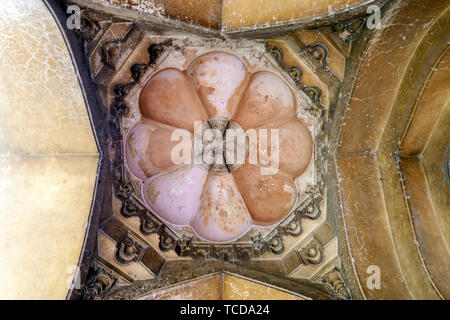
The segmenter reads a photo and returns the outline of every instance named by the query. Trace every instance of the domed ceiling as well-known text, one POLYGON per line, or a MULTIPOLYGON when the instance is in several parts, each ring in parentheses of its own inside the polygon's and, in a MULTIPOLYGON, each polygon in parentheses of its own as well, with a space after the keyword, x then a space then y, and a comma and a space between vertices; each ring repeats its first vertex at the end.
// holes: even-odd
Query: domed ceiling
MULTIPOLYGON (((265 42, 226 40, 205 48, 201 37, 163 37, 155 43, 152 36, 144 37, 151 45, 139 47, 135 50, 148 54, 151 61, 146 66, 142 61, 133 61, 133 66, 144 65, 145 69, 131 82, 112 85, 112 116, 120 122, 120 137, 114 150, 123 150, 115 162, 119 179, 116 183, 120 205, 121 218, 139 216, 155 226, 149 233, 161 233, 159 247, 168 252, 182 238, 190 248, 179 247, 180 255, 222 255, 221 250, 229 260, 233 260, 241 253, 252 259, 255 253, 252 248, 256 240, 273 242, 271 251, 279 255, 284 249, 280 231, 297 237, 301 232, 301 220, 307 217, 297 208, 311 206, 310 218, 316 219, 320 216, 313 190, 320 176, 313 157, 313 144, 324 139, 315 137, 321 129, 322 121, 310 109, 312 100, 279 65, 268 51, 265 42), (214 244, 228 244, 219 248, 214 244), (118 111, 123 117, 116 118, 118 111)), ((116 77, 124 77, 119 70, 116 77)))
POLYGON ((45 3, 60 26, 65 25, 72 4, 80 8, 80 29, 61 28, 77 71, 100 154, 95 195, 75 281, 82 285, 69 289, 68 299, 161 299, 175 295, 200 298, 228 298, 240 293, 227 288, 244 288, 259 298, 268 290, 264 298, 321 299, 448 299, 448 175, 448 58, 449 16, 448 1, 424 0, 424 5, 413 1, 287 1, 282 7, 279 1, 157 1, 76 0, 45 3), (211 295, 198 293, 210 287, 211 295))
POLYGON ((200 53, 187 47, 186 51, 191 54, 184 60, 169 54, 161 65, 149 76, 139 93, 139 112, 141 119, 130 128, 124 137, 125 153, 125 165, 144 205, 168 224, 179 230, 186 226, 185 230, 202 240, 217 242, 231 242, 243 236, 251 228, 269 226, 260 229, 269 231, 291 212, 297 200, 298 189, 304 194, 301 185, 312 181, 313 175, 302 176, 311 161, 313 121, 309 116, 310 130, 297 115, 297 99, 288 83, 271 70, 270 66, 259 63, 250 50, 243 51, 241 59, 230 53, 220 52, 200 53), (186 70, 180 70, 181 62, 186 70), (247 67, 240 59, 247 61, 247 67))

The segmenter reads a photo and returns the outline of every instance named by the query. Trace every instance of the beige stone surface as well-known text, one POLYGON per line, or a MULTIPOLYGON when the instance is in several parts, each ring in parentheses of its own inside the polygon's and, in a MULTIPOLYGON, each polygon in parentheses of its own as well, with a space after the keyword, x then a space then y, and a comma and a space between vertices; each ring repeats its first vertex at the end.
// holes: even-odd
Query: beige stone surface
MULTIPOLYGON (((394 245, 404 279, 413 297, 417 299, 438 299, 439 295, 433 286, 433 282, 423 264, 423 258, 418 249, 417 241, 412 222, 408 213, 408 207, 399 173, 396 156, 396 150, 400 147, 402 156, 409 156, 420 153, 434 128, 434 123, 440 116, 441 110, 448 98, 448 71, 445 56, 441 54, 447 48, 448 27, 444 27, 448 18, 442 15, 418 46, 409 62, 409 66, 399 88, 377 152, 377 156, 386 207, 394 245)), ((440 147, 446 143, 439 142, 439 149, 433 148, 432 154, 440 157, 439 161, 444 162, 444 158, 436 149, 445 154, 445 148, 440 147)), ((441 190, 432 192, 439 199, 447 193, 441 191, 446 189, 440 186, 441 190)), ((449 214, 442 214, 443 220, 449 214)), ((439 176, 444 179, 442 172, 439 176)))
POLYGON ((132 0, 93 0, 96 2, 102 2, 113 5, 127 8, 152 14, 153 15, 165 17, 181 21, 215 29, 218 29, 220 25, 221 0, 132 0))
POLYGON ((447 251, 449 251, 450 245, 450 191, 448 183, 445 178, 446 155, 449 151, 450 135, 450 101, 447 101, 447 104, 435 126, 432 134, 423 155, 423 164, 433 204, 433 208, 443 237, 446 243, 447 251))
POLYGON ((201 27, 228 32, 249 28, 275 26, 298 21, 311 21, 336 15, 343 11, 347 11, 359 6, 373 2, 368 0, 249 0, 72 0, 72 2, 95 9, 115 13, 127 19, 138 19, 148 22, 167 23, 168 18, 174 22, 175 27, 180 21, 197 27, 201 27))
POLYGON ((214 275, 212 276, 208 276, 184 283, 160 290, 154 292, 141 298, 143 300, 223 300, 223 275, 214 275))
POLYGON ((401 3, 397 9, 398 14, 393 14, 388 21, 384 21, 384 27, 377 31, 360 62, 359 76, 355 80, 354 87, 343 123, 340 139, 343 143, 338 150, 340 154, 359 152, 364 152, 376 149, 383 133, 398 89, 407 70, 408 64, 417 47, 434 23, 444 13, 448 6, 448 0, 424 0, 419 2, 415 1, 406 1, 401 3), (386 69, 389 69, 389 76, 386 76, 386 69), (372 72, 372 70, 379 70, 379 72, 372 72))
MULTIPOLYGON (((413 116, 408 125, 408 129, 405 134, 400 147, 403 156, 422 156, 422 162, 425 172, 427 185, 430 190, 431 199, 433 203, 433 210, 438 220, 439 226, 442 232, 448 251, 450 247, 450 217, 449 213, 450 197, 448 190, 448 185, 445 179, 445 161, 450 135, 450 75, 449 71, 450 65, 450 52, 447 45, 445 50, 431 70, 428 78, 415 107, 413 116)), ((449 18, 449 12, 447 12, 447 22, 449 18)), ((441 36, 438 32, 437 36, 441 36)))
POLYGON ((96 157, 31 157, 12 159, 0 158, 0 216, 1 220, 0 231, 0 299, 64 299, 80 254, 89 214, 98 161, 96 157))
POLYGON ((448 1, 405 1, 399 3, 386 18, 381 29, 374 32, 362 56, 343 120, 337 150, 337 163, 346 231, 354 272, 358 278, 358 286, 366 299, 439 299, 448 295, 448 287, 444 279, 448 278, 448 250, 445 244, 446 237, 444 231, 448 223, 448 188, 445 184, 443 167, 446 141, 448 141, 448 116, 443 111, 448 101, 448 69, 444 54, 448 43, 448 26, 449 18, 448 1), (381 289, 371 291, 367 286, 367 268, 371 265, 378 265, 381 271, 381 289), (427 143, 431 145, 428 164, 424 161, 425 173, 420 155, 427 143), (435 188, 430 197, 431 184, 435 188), (387 77, 386 68, 390 70, 387 77))
POLYGON ((413 158, 406 158, 401 161, 400 165, 405 177, 405 184, 411 216, 418 241, 418 245, 424 259, 424 262, 431 277, 437 289, 446 300, 450 296, 450 285, 448 282, 450 275, 450 255, 445 243, 436 216, 435 217, 429 190, 426 187, 427 184, 424 170, 420 161, 413 158))
POLYGON ((167 288, 161 289, 139 298, 143 300, 177 300, 181 299, 188 300, 304 300, 304 297, 261 284, 252 280, 243 278, 228 274, 220 274, 207 276, 167 288))
MULTIPOLYGON (((444 109, 448 107, 450 99, 450 50, 447 49, 439 62, 434 67, 430 77, 427 82, 422 94, 415 108, 413 119, 410 121, 408 129, 400 147, 404 156, 414 156, 422 153, 431 136, 435 129, 435 124, 439 119, 444 109)), ((447 16, 447 23, 450 23, 450 11, 447 16)), ((441 28, 449 32, 449 28, 441 28)))
POLYGON ((347 8, 352 5, 362 2, 361 0, 335 0, 333 1, 323 0, 248 0, 244 1, 240 0, 223 0, 222 13, 222 26, 225 31, 230 31, 247 27, 268 25, 300 19, 311 18, 326 14, 330 11, 334 11, 347 8))
POLYGON ((399 179, 398 166, 394 154, 392 150, 384 152, 378 152, 377 157, 380 174, 380 178, 393 241, 399 263, 401 267, 404 279, 412 295, 416 299, 440 299, 434 287, 423 267, 423 261, 417 249, 416 241, 409 214, 401 181, 399 179))
POLYGON ((377 162, 375 157, 370 155, 357 155, 343 157, 337 160, 341 176, 342 200, 345 207, 345 218, 349 244, 359 282, 365 295, 369 299, 412 299, 402 275, 392 240, 391 231, 384 201, 383 191, 380 183, 380 176, 377 162), (367 268, 372 265, 378 266, 382 272, 380 289, 370 290, 367 285, 367 268))
POLYGON ((74 69, 63 39, 52 17, 42 2, 37 0, 25 1, 14 1, 8 0, 0 2, 0 64, 2 68, 0 75, 0 144, 0 154, 20 154, 24 155, 39 154, 75 153, 98 154, 80 87, 74 73, 74 69))
POLYGON ((223 277, 223 288, 224 292, 223 294, 224 300, 304 300, 305 298, 271 287, 246 279, 225 274, 223 277))
POLYGON ((55 22, 41 0, 6 0, 0 2, 0 63, 2 67, 0 77, 0 191, 0 299, 65 299, 82 249, 92 201, 98 163, 98 154, 87 111, 71 60, 64 42, 55 22))

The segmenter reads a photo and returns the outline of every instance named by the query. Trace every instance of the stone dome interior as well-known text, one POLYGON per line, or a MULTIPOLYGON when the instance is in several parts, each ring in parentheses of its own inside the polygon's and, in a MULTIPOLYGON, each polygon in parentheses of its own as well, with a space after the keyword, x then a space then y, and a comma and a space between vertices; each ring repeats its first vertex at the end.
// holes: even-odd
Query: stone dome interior
POLYGON ((272 226, 280 222, 292 209, 298 195, 295 179, 299 178, 311 162, 313 141, 311 133, 301 118, 297 117, 297 101, 289 85, 281 77, 270 71, 252 72, 252 66, 247 67, 237 56, 223 52, 210 52, 195 58, 182 70, 172 67, 165 67, 154 72, 149 78, 139 94, 139 110, 142 117, 125 136, 125 160, 127 168, 134 178, 140 180, 140 194, 145 205, 160 218, 177 228, 190 226, 195 234, 203 240, 218 242, 230 242, 241 236, 252 226, 272 226), (208 148, 204 141, 195 156, 196 123, 218 131, 218 136, 212 140, 225 140, 230 130, 237 129, 246 143, 238 143, 238 139, 221 150, 225 152, 208 164, 203 158, 208 148), (227 161, 227 157, 231 152, 242 153, 244 162, 238 164, 227 161), (185 149, 176 149, 180 143, 175 133, 180 133, 189 140, 185 149), (175 163, 173 152, 188 153, 183 163, 175 163))

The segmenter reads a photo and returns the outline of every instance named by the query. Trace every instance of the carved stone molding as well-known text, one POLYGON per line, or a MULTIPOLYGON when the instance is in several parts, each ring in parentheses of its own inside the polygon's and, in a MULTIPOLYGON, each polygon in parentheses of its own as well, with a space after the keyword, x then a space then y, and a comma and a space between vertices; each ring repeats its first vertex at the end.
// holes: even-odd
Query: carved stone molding
POLYGON ((302 261, 306 265, 319 265, 323 263, 324 259, 324 255, 323 248, 321 244, 314 235, 308 242, 300 247, 301 248, 296 249, 297 254, 302 261))
POLYGON ((165 251, 174 250, 177 244, 177 237, 167 228, 163 228, 159 229, 161 230, 159 234, 159 248, 163 251, 165 251))
POLYGON ((89 12, 86 10, 82 10, 81 13, 81 26, 80 31, 79 31, 84 41, 89 41, 93 40, 96 36, 100 29, 100 27, 97 20, 90 16, 89 12))
POLYGON ((121 44, 121 40, 108 40, 102 44, 100 51, 102 61, 114 69, 115 69, 116 65, 118 61, 121 44))
POLYGON ((108 292, 112 289, 118 278, 110 272, 102 268, 98 268, 94 273, 88 280, 85 285, 84 289, 83 296, 82 295, 83 300, 98 300, 103 299, 108 292))
POLYGON ((143 235, 149 235, 157 232, 157 231, 161 225, 161 223, 157 222, 149 217, 145 216, 140 218, 140 230, 143 235))
POLYGON ((282 241, 282 236, 277 230, 272 236, 271 235, 267 241, 267 245, 270 250, 271 251, 276 254, 279 254, 283 252, 284 248, 283 239, 282 241))
POLYGON ((323 277, 322 282, 325 284, 332 295, 335 296, 348 300, 352 299, 352 298, 351 294, 346 285, 346 282, 343 277, 340 270, 338 268, 334 268, 328 273, 323 277))
POLYGON ((117 244, 117 248, 115 254, 115 259, 119 264, 126 265, 135 262, 139 261, 143 255, 145 251, 145 246, 132 236, 133 235, 128 234, 126 238, 117 244))
POLYGON ((328 58, 329 56, 329 50, 327 46, 325 44, 321 43, 313 43, 315 44, 307 45, 304 50, 304 51, 307 55, 314 66, 317 70, 326 67, 328 58))
POLYGON ((335 25, 331 28, 333 32, 341 42, 343 44, 347 44, 358 39, 364 26, 366 19, 364 18, 359 18, 343 22, 335 25))

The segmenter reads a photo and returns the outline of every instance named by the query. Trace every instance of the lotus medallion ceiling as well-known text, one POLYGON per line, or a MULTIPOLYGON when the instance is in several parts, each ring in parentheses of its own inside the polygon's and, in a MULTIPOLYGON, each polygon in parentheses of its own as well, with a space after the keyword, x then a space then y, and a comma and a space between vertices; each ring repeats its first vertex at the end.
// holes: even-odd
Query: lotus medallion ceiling
POLYGON ((69 289, 68 299, 157 299, 174 295, 225 298, 239 294, 229 288, 242 287, 260 298, 260 293, 291 299, 434 299, 449 298, 448 229, 448 75, 449 1, 431 0, 420 6, 416 1, 287 1, 282 7, 279 1, 155 1, 75 0, 71 1, 44 1, 60 28, 72 58, 99 151, 98 172, 85 239, 78 264, 80 287, 69 289), (80 9, 80 29, 64 27, 74 5, 80 9), (379 27, 370 27, 372 6, 378 7, 381 21, 379 27), (371 270, 382 272, 379 281, 371 282, 371 270), (212 289, 210 296, 197 294, 206 287, 212 289))

